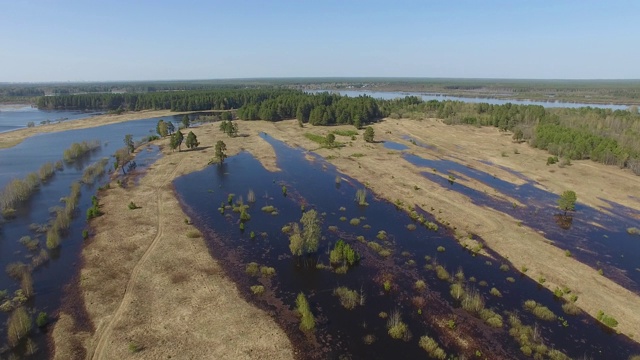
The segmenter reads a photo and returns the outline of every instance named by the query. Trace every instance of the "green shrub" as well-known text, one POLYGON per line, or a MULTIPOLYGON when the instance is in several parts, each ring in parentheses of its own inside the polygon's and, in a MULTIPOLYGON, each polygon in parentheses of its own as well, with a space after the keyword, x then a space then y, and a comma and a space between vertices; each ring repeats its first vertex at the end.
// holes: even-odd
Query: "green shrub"
POLYGON ((189 238, 199 238, 203 235, 197 230, 189 230, 188 232, 187 230, 186 236, 189 238))
POLYGON ((527 300, 524 304, 524 308, 532 313, 541 320, 550 321, 557 319, 557 316, 549 309, 541 304, 537 303, 533 300, 527 300))
POLYGON ((502 271, 506 272, 509 271, 510 268, 509 265, 505 264, 502 264, 499 269, 502 271))
POLYGON ((445 252, 446 248, 445 250, 445 247, 441 246, 438 246, 437 249, 438 252, 445 252))
POLYGON ((360 260, 360 256, 358 252, 353 249, 350 245, 346 243, 342 240, 338 240, 334 246, 330 253, 330 262, 333 264, 345 263, 351 266, 355 265, 360 260))
POLYGON ((142 347, 136 343, 134 342, 130 342, 128 346, 129 351, 132 353, 137 353, 141 351, 142 349, 142 347))
POLYGON ((333 290, 333 295, 339 297, 340 302, 343 307, 350 310, 356 307, 360 302, 361 298, 357 291, 348 289, 347 287, 339 287, 333 290))
POLYGON ((266 205, 268 206, 263 206, 261 209, 261 211, 268 213, 272 213, 278 210, 275 207, 271 205, 266 205))
POLYGON ((307 300, 304 294, 302 292, 297 295, 296 301, 296 308, 301 317, 300 329, 304 331, 312 331, 315 327, 315 320, 311 311, 307 300))
POLYGON ((250 287, 250 289, 254 295, 261 295, 263 294, 265 290, 264 286, 260 285, 254 285, 250 287))
POLYGON ((260 274, 261 272, 262 276, 269 277, 273 276, 276 274, 276 270, 272 267, 262 266, 260 268, 260 274))
POLYGON ((354 218, 350 220, 350 224, 354 226, 358 226, 360 223, 360 219, 358 218, 354 218))
POLYGON ((633 235, 640 235, 640 229, 636 227, 628 227, 627 230, 628 234, 633 235))
POLYGON ((259 265, 259 264, 255 262, 252 262, 248 264, 247 263, 245 271, 248 275, 253 276, 259 275, 258 274, 260 270, 259 265))
POLYGON ((610 316, 605 314, 602 310, 599 310, 596 317, 598 321, 611 328, 615 328, 618 324, 617 320, 614 318, 610 316))
POLYGON ((490 294, 497 297, 502 297, 502 294, 501 293, 497 288, 493 287, 492 289, 491 287, 490 294))
POLYGON ((441 280, 449 280, 451 276, 450 275, 446 269, 442 266, 441 265, 437 265, 435 268, 437 277, 441 280))
POLYGON ((447 356, 443 349, 439 347, 437 341, 425 335, 420 338, 419 342, 419 346, 424 350, 425 350, 430 357, 435 359, 442 360, 446 359, 447 356))
POLYGON ((419 291, 425 290, 426 288, 426 283, 422 280, 417 280, 414 285, 414 288, 419 291))
POLYGON ((388 334, 394 339, 401 339, 405 338, 408 334, 408 326, 402 321, 400 313, 397 311, 393 311, 389 317, 387 323, 388 334))
POLYGON ((41 328, 47 325, 49 321, 49 320, 48 316, 46 312, 39 312, 39 313, 36 319, 36 325, 41 328))
POLYGON ((417 229, 415 228, 417 228, 415 224, 409 224, 406 226, 408 230, 413 231, 417 229))

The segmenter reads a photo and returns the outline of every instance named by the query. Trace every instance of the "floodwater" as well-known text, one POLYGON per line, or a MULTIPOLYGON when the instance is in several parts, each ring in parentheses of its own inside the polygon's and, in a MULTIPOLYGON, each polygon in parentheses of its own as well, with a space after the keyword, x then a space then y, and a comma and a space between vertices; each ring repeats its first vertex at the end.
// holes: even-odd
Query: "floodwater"
POLYGON ((50 110, 42 110, 26 105, 2 105, 0 108, 0 133, 27 127, 28 123, 32 122, 37 126, 44 122, 54 122, 81 119, 101 114, 101 112, 68 111, 50 110))
MULTIPOLYGON (((125 134, 132 134, 136 141, 154 132, 158 119, 145 119, 136 121, 108 125, 92 128, 42 134, 31 137, 14 147, 0 150, 0 188, 4 187, 12 178, 23 178, 27 173, 35 171, 45 162, 62 160, 64 150, 74 142, 86 140, 99 140, 103 146, 72 163, 65 164, 63 171, 57 171, 53 177, 42 185, 23 206, 17 208, 17 215, 15 219, 5 220, 0 226, 0 267, 4 269, 10 263, 19 261, 29 264, 33 255, 42 249, 46 249, 46 236, 30 230, 30 224, 46 224, 54 217, 48 209, 61 205, 60 199, 68 195, 72 183, 81 179, 84 167, 104 157, 110 157, 116 150, 124 145, 123 141, 125 134), (17 241, 25 235, 39 240, 38 251, 32 252, 17 241)), ((65 293, 63 289, 72 279, 78 269, 82 244, 82 230, 86 228, 85 212, 91 205, 91 197, 97 189, 106 179, 106 175, 91 185, 83 185, 76 215, 68 231, 63 234, 60 248, 52 251, 47 250, 51 260, 33 271, 35 296, 25 304, 29 310, 36 314, 41 311, 51 314, 57 310, 65 293)), ((160 150, 154 146, 144 148, 136 159, 137 166, 136 171, 142 171, 157 159, 160 150)), ((19 282, 11 278, 3 270, 0 274, 0 290, 7 290, 9 298, 20 286, 19 282)), ((37 358, 45 358, 48 351, 48 345, 41 333, 35 329, 32 335, 40 350, 33 356, 37 358)), ((2 354, 6 339, 6 327, 2 326, 0 330, 0 357, 5 358, 2 354)), ((0 322, 5 323, 7 319, 7 313, 0 313, 0 322)), ((17 347, 15 354, 24 355, 24 348, 17 347)), ((113 163, 110 159, 107 170, 113 169, 113 163)), ((177 116, 173 121, 179 121, 177 116)))
POLYGON ((395 92, 373 91, 349 90, 309 90, 306 92, 313 93, 327 92, 336 93, 352 97, 356 97, 365 95, 378 99, 393 100, 391 99, 402 98, 408 96, 416 96, 425 101, 435 100, 440 101, 459 101, 469 103, 486 103, 494 105, 503 105, 508 103, 520 105, 538 105, 547 108, 574 108, 587 107, 608 109, 617 110, 627 110, 629 106, 627 105, 603 104, 575 103, 552 101, 511 100, 487 98, 461 97, 442 94, 428 94, 417 92, 395 92))
POLYGON ((640 258, 631 254, 640 254, 640 242, 635 235, 628 234, 627 229, 638 225, 639 211, 608 201, 610 208, 605 211, 601 211, 580 203, 576 203, 576 210, 565 215, 557 207, 557 201, 559 196, 545 190, 535 181, 519 174, 524 184, 516 185, 475 168, 471 168, 450 160, 431 160, 405 153, 403 158, 415 166, 428 169, 422 173, 428 179, 454 191, 467 195, 475 204, 489 207, 512 216, 527 226, 541 232, 559 248, 570 251, 571 256, 595 269, 603 269, 605 275, 628 289, 640 295, 640 258), (459 182, 450 182, 448 174, 467 180, 472 179, 516 200, 525 206, 517 206, 505 200, 499 199, 489 193, 473 189, 459 182))
MULTIPOLYGON (((246 298, 271 313, 292 339, 311 358, 336 358, 344 355, 354 358, 395 358, 400 354, 405 358, 423 358, 427 355, 418 345, 419 338, 426 334, 433 336, 450 355, 460 352, 450 334, 435 324, 450 318, 459 334, 477 340, 471 354, 477 350, 490 358, 524 358, 517 343, 509 336, 506 325, 500 330, 491 329, 462 309, 449 293, 450 282, 437 279, 433 271, 424 267, 435 260, 453 273, 462 268, 466 278, 475 277, 477 281, 465 280, 466 285, 476 289, 483 295, 487 307, 505 316, 504 311, 517 311, 524 323, 537 327, 547 346, 560 350, 572 357, 614 358, 622 359, 640 351, 640 347, 623 336, 603 330, 593 319, 585 315, 571 316, 563 313, 560 302, 548 291, 512 269, 500 269, 501 265, 510 263, 495 253, 491 262, 462 248, 442 223, 437 231, 429 230, 414 221, 401 209, 368 193, 368 206, 360 206, 354 201, 356 191, 365 187, 353 179, 338 173, 334 167, 317 157, 308 161, 303 151, 291 148, 267 135, 262 135, 276 150, 279 172, 271 173, 249 154, 244 153, 228 158, 223 166, 215 166, 175 179, 174 185, 186 212, 204 234, 213 256, 220 261, 246 298), (299 220, 303 211, 314 209, 321 215, 322 239, 316 256, 299 258, 290 255, 288 236, 280 229, 285 225, 299 220), (361 254, 363 260, 344 274, 338 274, 330 269, 315 267, 316 263, 329 265, 328 252, 339 239, 343 239, 361 254), (297 317, 292 315, 296 297, 301 291, 307 296, 317 323, 315 337, 305 337, 299 329, 297 317), (249 190, 256 194, 256 202, 247 208, 251 219, 245 223, 245 230, 240 230, 239 214, 226 209, 222 215, 217 208, 227 203, 229 194, 234 194, 234 202, 242 196, 246 202, 249 190), (399 311, 413 336, 405 341, 392 339, 387 332, 386 321, 378 313, 399 311), (565 327, 560 321, 541 321, 522 309, 522 305, 526 299, 534 299, 568 321, 565 327), (337 286, 346 286, 365 295, 367 301, 351 310, 344 309, 332 292, 337 286), (275 268, 277 274, 273 278, 253 277, 245 273, 245 266, 251 262, 275 268), (366 242, 375 242, 392 252, 390 257, 381 257, 358 238, 363 236, 366 242), (426 280, 428 290, 422 294, 412 288, 417 279, 426 280), (249 286, 263 284, 267 291, 261 296, 252 295, 249 286), (418 310, 411 302, 414 296, 423 296, 427 303, 418 310), (266 205, 275 206, 277 214, 266 213, 260 209, 266 205), (489 294, 490 287, 496 287, 503 295, 499 298, 489 294), (388 240, 376 240, 379 230, 387 231, 388 240), (390 279, 390 291, 384 290, 383 279, 390 279), (363 339, 368 335, 376 341, 368 345, 363 339), (418 225, 414 231, 409 228, 410 224, 418 225), (352 219, 359 219, 360 224, 351 223, 352 219), (479 286, 481 280, 487 282, 487 286, 479 286)), ((436 221, 426 213, 419 212, 429 221, 436 221)))

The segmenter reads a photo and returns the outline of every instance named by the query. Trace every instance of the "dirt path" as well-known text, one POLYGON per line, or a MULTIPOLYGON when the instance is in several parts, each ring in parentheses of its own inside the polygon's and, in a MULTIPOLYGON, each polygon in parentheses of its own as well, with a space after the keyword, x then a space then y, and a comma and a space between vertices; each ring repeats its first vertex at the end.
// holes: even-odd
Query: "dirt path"
POLYGON ((96 348, 92 352, 91 358, 96 360, 105 358, 105 348, 113 330, 114 324, 121 320, 125 304, 130 303, 131 294, 139 275, 141 268, 156 248, 164 234, 163 228, 166 221, 163 210, 163 202, 161 198, 162 194, 162 188, 173 180, 181 164, 184 160, 184 157, 175 167, 169 176, 165 177, 156 188, 157 216, 157 232, 155 237, 143 255, 134 267, 128 282, 123 296, 114 314, 111 318, 106 320, 106 325, 101 329, 100 325, 96 330, 96 335, 98 339, 96 348))

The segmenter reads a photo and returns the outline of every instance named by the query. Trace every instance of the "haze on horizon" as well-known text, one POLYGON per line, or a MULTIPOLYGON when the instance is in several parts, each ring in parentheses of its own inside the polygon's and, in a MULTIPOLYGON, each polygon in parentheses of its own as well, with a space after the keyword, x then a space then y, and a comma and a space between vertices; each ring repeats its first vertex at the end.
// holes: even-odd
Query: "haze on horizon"
POLYGON ((1 1, 0 24, 0 82, 105 81, 297 77, 423 77, 448 78, 586 79, 640 79, 640 49, 638 45, 640 1, 512 1, 506 0, 418 1, 279 1, 272 3, 254 0, 228 1, 134 1, 87 2, 79 0, 43 1, 1 1))

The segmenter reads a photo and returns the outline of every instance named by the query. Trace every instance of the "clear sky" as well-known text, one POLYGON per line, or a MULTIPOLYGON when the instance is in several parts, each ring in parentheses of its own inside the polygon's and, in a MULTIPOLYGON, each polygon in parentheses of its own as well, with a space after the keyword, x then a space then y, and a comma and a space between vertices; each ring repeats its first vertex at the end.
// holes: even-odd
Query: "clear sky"
POLYGON ((163 0, 0 0, 0 82, 145 80, 274 77, 447 77, 472 78, 640 79, 640 1, 604 0, 442 0, 438 1, 292 0, 167 1, 163 0))

